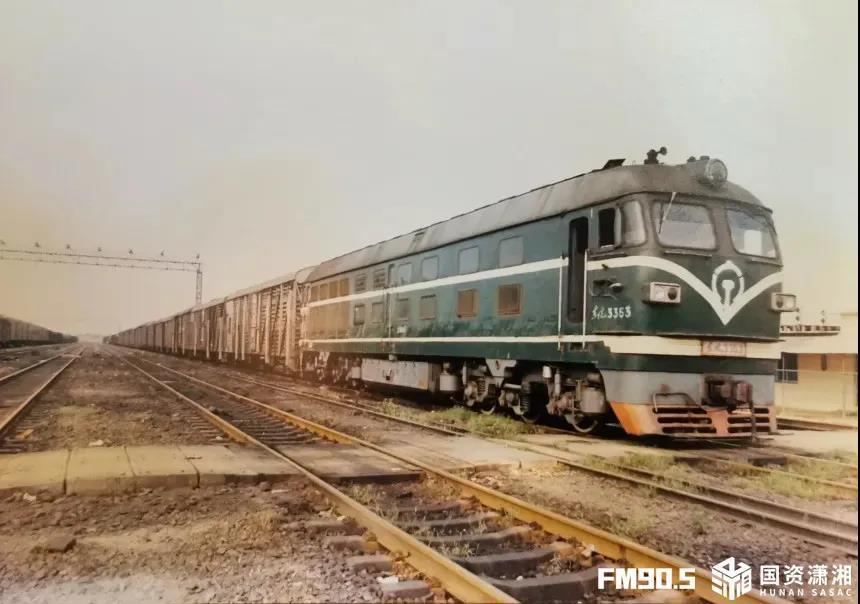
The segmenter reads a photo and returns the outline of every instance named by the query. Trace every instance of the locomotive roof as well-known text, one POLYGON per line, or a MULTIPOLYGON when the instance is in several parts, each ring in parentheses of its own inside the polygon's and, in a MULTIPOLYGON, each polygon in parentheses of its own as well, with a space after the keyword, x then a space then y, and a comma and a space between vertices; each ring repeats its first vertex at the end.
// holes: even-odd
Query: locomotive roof
POLYGON ((308 280, 313 281, 439 247, 472 237, 608 201, 632 193, 677 193, 732 200, 764 207, 758 199, 744 188, 728 181, 718 188, 713 188, 701 182, 694 171, 699 162, 676 165, 654 164, 623 166, 593 171, 537 188, 428 226, 323 262, 309 275, 308 280))

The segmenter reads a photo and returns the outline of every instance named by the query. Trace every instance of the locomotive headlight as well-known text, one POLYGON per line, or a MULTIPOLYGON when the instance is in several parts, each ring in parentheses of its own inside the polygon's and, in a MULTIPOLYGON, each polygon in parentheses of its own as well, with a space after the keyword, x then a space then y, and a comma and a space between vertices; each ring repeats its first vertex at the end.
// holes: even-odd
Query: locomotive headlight
POLYGON ((792 294, 778 293, 771 293, 771 310, 778 312, 793 312, 797 310, 796 296, 792 294))
POLYGON ((703 157, 699 160, 691 163, 692 167, 699 181, 713 188, 720 188, 727 180, 727 167, 723 161, 713 158, 703 157))
POLYGON ((651 282, 645 286, 644 301, 647 302, 661 304, 679 304, 681 300, 681 286, 677 284, 656 282, 651 282))

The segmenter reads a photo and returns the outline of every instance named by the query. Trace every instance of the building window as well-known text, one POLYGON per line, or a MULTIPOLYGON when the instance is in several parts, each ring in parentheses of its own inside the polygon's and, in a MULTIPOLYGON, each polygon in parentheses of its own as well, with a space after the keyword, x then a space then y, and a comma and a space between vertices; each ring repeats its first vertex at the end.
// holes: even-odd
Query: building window
POLYGON ((511 285, 502 285, 498 287, 497 308, 498 315, 515 315, 521 313, 522 299, 522 288, 520 284, 513 284, 511 285))
POLYGON ((379 268, 381 269, 376 269, 373 273, 373 279, 372 284, 374 290, 383 289, 386 287, 386 272, 384 268, 379 268))
POLYGON ((430 295, 420 297, 419 312, 420 318, 423 320, 435 319, 437 311, 436 302, 436 295, 430 295))
POLYGON ((466 318, 475 317, 478 312, 478 306, 479 300, 477 290, 472 289, 458 291, 457 299, 457 316, 461 318, 466 318))
POLYGON ((518 236, 502 240, 499 244, 499 267, 507 267, 522 264, 524 254, 522 237, 518 236))
POLYGON ((421 266, 421 277, 423 281, 433 280, 438 277, 438 257, 434 256, 423 259, 421 266))
POLYGON ((395 316, 396 320, 401 321, 409 321, 409 316, 410 298, 397 298, 395 306, 395 316))
POLYGON ((371 304, 371 310, 370 319, 371 323, 376 324, 380 324, 383 322, 384 314, 384 307, 382 302, 375 302, 371 304))
POLYGON ((798 355, 795 353, 782 353, 781 357, 778 364, 776 382, 789 383, 798 383, 798 355))
POLYGON ((399 265, 397 272, 397 283, 394 285, 405 285, 410 283, 412 278, 412 263, 407 263, 399 265))
POLYGON ((366 289, 366 284, 367 278, 366 274, 362 274, 355 277, 355 292, 358 293, 364 292, 366 289))
POLYGON ((312 286, 310 292, 310 302, 314 302, 319 300, 319 286, 312 286))
POLYGON ((340 297, 349 295, 349 278, 342 278, 338 283, 338 296, 340 297))
POLYGON ((325 300, 329 298, 329 283, 324 283, 319 286, 319 300, 325 300))
POLYGON ((479 248, 476 246, 461 250, 459 253, 459 263, 458 274, 467 274, 477 272, 479 267, 479 248))
POLYGON ((353 307, 353 325, 363 325, 365 321, 365 306, 362 304, 358 304, 353 307))

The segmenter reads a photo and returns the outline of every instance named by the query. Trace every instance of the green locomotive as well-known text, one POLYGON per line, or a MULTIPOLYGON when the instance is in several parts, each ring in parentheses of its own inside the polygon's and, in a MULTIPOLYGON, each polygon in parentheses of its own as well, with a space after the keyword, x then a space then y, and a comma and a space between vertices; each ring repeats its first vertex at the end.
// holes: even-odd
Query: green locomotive
POLYGON ((610 160, 603 168, 527 192, 325 262, 312 269, 302 287, 299 352, 301 372, 329 381, 388 385, 439 393, 488 414, 505 407, 530 422, 547 413, 565 417, 575 429, 587 433, 602 423, 619 423, 630 435, 661 434, 683 437, 740 437, 776 429, 773 396, 781 313, 796 310, 795 296, 781 293, 782 264, 770 210, 748 191, 728 181, 726 167, 720 160, 701 157, 676 166, 659 163, 653 149, 643 165, 623 166, 623 160, 610 160))

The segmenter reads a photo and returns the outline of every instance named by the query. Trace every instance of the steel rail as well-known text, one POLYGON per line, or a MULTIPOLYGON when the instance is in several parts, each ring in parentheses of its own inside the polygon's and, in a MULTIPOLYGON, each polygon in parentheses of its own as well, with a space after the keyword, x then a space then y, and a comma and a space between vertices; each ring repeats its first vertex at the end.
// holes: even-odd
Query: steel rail
MULTIPOLYGON (((2 437, 21 415, 56 378, 75 361, 80 358, 80 354, 69 354, 70 359, 56 371, 10 413, 0 423, 0 437, 2 437)), ((75 352, 80 353, 84 350, 82 348, 75 352)), ((54 359, 64 355, 57 355, 54 359)))
POLYGON ((554 452, 547 452, 545 447, 493 439, 492 441, 548 456, 566 467, 656 490, 679 499, 691 501, 744 519, 758 521, 773 527, 782 529, 809 542, 836 549, 853 557, 858 555, 858 525, 840 521, 818 513, 799 509, 699 482, 673 477, 665 478, 654 472, 645 469, 632 467, 603 458, 598 458, 600 463, 621 471, 647 477, 643 479, 569 459, 554 452), (683 486, 688 490, 681 490, 677 486, 683 486), (820 525, 810 524, 810 520, 820 525))
MULTIPOLYGON (((856 477, 858 470, 858 466, 857 465, 833 459, 811 456, 813 455, 804 455, 782 450, 783 449, 776 449, 779 455, 801 460, 801 461, 817 463, 824 465, 831 465, 844 468, 852 472, 856 477)), ((739 448, 743 445, 733 443, 724 442, 724 444, 739 448)), ((719 441, 710 441, 713 442, 721 442, 719 441)))
MULTIPOLYGON (((314 393, 307 393, 300 390, 230 373, 230 378, 251 383, 274 390, 317 400, 408 425, 453 436, 469 434, 491 439, 498 438, 493 435, 467 428, 458 428, 454 430, 374 410, 356 401, 349 402, 333 399, 314 393)), ((706 456, 695 456, 696 458, 719 463, 733 464, 754 472, 769 473, 776 473, 793 477, 809 482, 813 482, 838 491, 852 498, 856 496, 858 486, 831 481, 796 473, 758 467, 750 464, 706 456)), ((499 440, 500 444, 516 447, 515 441, 499 440)), ((588 471, 595 471, 593 467, 588 466, 588 471)), ((741 498, 746 496, 738 494, 741 498)))
POLYGON ((547 452, 547 447, 499 439, 480 432, 464 428, 462 433, 452 432, 432 425, 369 409, 363 405, 336 400, 311 393, 305 394, 293 389, 250 378, 231 374, 230 378, 251 383, 275 390, 319 400, 345 408, 413 426, 456 436, 466 433, 476 434, 503 445, 538 453, 553 458, 556 462, 572 469, 641 486, 652 488, 676 498, 694 502, 748 520, 760 521, 770 526, 785 530, 810 542, 833 548, 856 557, 858 544, 857 536, 858 526, 815 513, 697 482, 673 477, 668 485, 661 482, 661 477, 656 473, 614 462, 601 457, 601 462, 625 472, 644 476, 647 480, 636 478, 591 465, 577 462, 553 452, 547 452))
POLYGON ((817 431, 852 430, 856 430, 858 426, 808 418, 794 417, 783 417, 777 416, 777 426, 789 429, 797 429, 817 431))
POLYGON ((50 343, 36 344, 5 348, 0 348, 0 356, 8 356, 8 355, 24 353, 45 349, 57 346, 68 346, 68 343, 60 342, 48 342, 50 343))
MULTIPOLYGON (((586 544, 607 558, 625 561, 636 567, 672 569, 673 583, 680 580, 679 570, 683 568, 695 568, 696 582, 694 591, 697 596, 709 602, 724 604, 725 600, 714 588, 711 573, 679 558, 662 553, 627 539, 586 524, 460 477, 447 471, 408 456, 396 453, 370 442, 338 431, 176 370, 159 363, 141 359, 145 362, 234 398, 256 406, 284 419, 295 425, 337 442, 352 444, 376 451, 391 458, 421 469, 431 475, 458 486, 463 494, 473 497, 489 508, 503 511, 519 521, 538 524, 543 530, 563 538, 574 539, 586 544)), ((786 600, 750 592, 736 599, 741 604, 760 602, 788 604, 786 600)))
POLYGON ((227 377, 251 383, 274 390, 323 401, 338 406, 388 420, 395 420, 401 423, 450 436, 459 436, 470 432, 467 428, 451 428, 429 424, 379 411, 357 401, 344 401, 325 397, 311 393, 306 393, 299 390, 232 373, 227 377))
POLYGON ((746 472, 788 477, 840 491, 844 494, 853 499, 857 497, 858 491, 858 485, 833 481, 795 472, 791 472, 772 468, 766 468, 747 463, 730 460, 704 455, 695 455, 694 459, 729 467, 735 467, 740 468, 746 472))
MULTIPOLYGON (((205 414, 208 419, 223 429, 229 426, 227 432, 231 437, 238 432, 243 442, 255 445, 289 464, 329 499, 342 514, 352 518, 373 533, 378 542, 393 553, 402 552, 407 554, 406 562, 421 573, 438 580, 449 593, 464 602, 488 602, 515 603, 517 600, 413 537, 398 527, 373 512, 368 508, 328 483, 295 459, 263 443, 227 421, 211 413, 194 400, 182 394, 163 381, 126 359, 122 359, 148 378, 205 414)), ((172 369, 141 359, 168 371, 172 369)))
MULTIPOLYGON (((487 438, 494 438, 494 436, 477 430, 455 426, 440 426, 381 412, 357 401, 348 401, 336 400, 314 393, 241 375, 231 372, 231 378, 279 391, 322 401, 390 420, 436 432, 451 435, 471 434, 487 438)), ((838 491, 851 497, 856 497, 857 486, 819 478, 797 473, 765 468, 742 462, 730 460, 723 460, 702 454, 689 456, 719 463, 730 464, 753 472, 777 474, 791 476, 807 482, 813 482, 838 491)), ((785 452, 779 452, 783 455, 808 461, 845 466, 856 471, 857 467, 833 460, 828 460, 785 452)), ((592 439, 551 427, 541 426, 541 430, 551 433, 559 433, 569 437, 588 442, 592 439)), ((724 445, 736 447, 742 446, 728 441, 712 441, 724 445)))
POLYGON ((2 383, 12 379, 20 375, 39 367, 55 359, 67 354, 67 352, 62 352, 55 355, 38 361, 30 365, 20 369, 12 373, 0 377, 0 383, 2 383))

